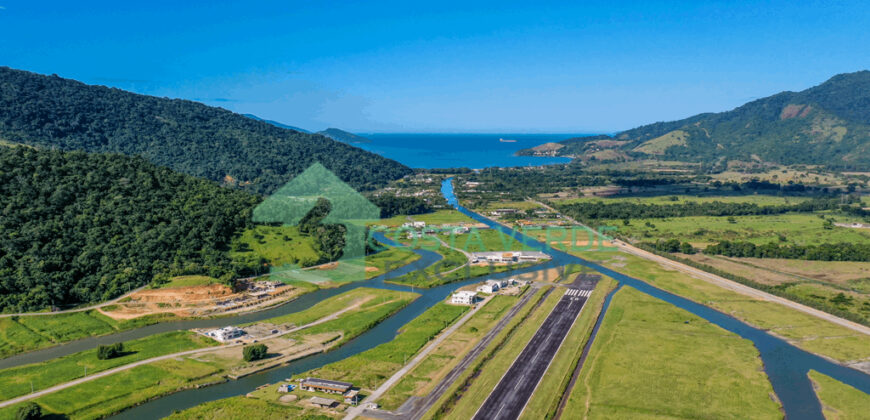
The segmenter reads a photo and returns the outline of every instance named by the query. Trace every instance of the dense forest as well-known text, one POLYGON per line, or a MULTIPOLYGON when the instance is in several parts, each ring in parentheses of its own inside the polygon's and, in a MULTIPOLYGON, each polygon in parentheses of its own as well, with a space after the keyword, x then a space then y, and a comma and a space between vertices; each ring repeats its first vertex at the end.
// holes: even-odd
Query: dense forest
POLYGON ((381 210, 381 218, 389 218, 398 215, 412 215, 428 213, 433 211, 432 206, 424 199, 417 197, 399 197, 392 195, 378 195, 380 196, 370 197, 369 200, 381 210))
POLYGON ((89 152, 106 152, 140 156, 155 164, 168 167, 180 172, 265 194, 270 193, 315 162, 319 162, 357 190, 371 189, 411 173, 410 169, 396 162, 323 136, 285 129, 219 108, 207 106, 196 102, 141 95, 107 87, 86 85, 77 81, 0 67, 0 139, 9 142, 66 150, 79 150, 89 152))
MULTIPOLYGON (((561 142, 553 154, 566 156, 592 155, 604 149, 611 149, 609 156, 623 158, 627 157, 640 159, 655 158, 696 162, 717 162, 723 160, 765 161, 783 164, 819 164, 834 169, 864 170, 870 168, 870 70, 837 75, 817 86, 798 92, 784 92, 752 101, 730 111, 699 114, 679 121, 659 122, 624 131, 611 136, 594 136, 568 139, 561 142)), ((535 154, 536 149, 526 149, 519 154, 535 154)))
POLYGON ((112 154, 92 154, 33 149, 28 147, 0 147, 0 195, 2 202, 0 221, 0 311, 23 311, 105 300, 147 283, 156 275, 204 274, 228 280, 245 268, 233 266, 226 251, 234 234, 250 224, 252 210, 261 198, 243 191, 223 188, 213 182, 192 177, 150 163, 141 158, 112 154))

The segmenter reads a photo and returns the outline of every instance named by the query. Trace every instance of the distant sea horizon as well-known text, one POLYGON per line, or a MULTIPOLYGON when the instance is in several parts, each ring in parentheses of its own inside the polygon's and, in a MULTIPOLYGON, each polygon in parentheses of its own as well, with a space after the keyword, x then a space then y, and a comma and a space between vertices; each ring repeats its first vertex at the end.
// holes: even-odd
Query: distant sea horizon
POLYGON ((354 143, 353 145, 396 161, 413 168, 431 169, 436 168, 456 168, 465 167, 475 169, 490 167, 507 167, 536 166, 569 162, 570 158, 548 157, 514 156, 514 152, 549 142, 556 142, 574 137, 592 135, 585 133, 552 133, 544 134, 492 133, 486 134, 472 133, 356 133, 369 139, 371 143, 354 143), (516 140, 513 142, 504 142, 499 139, 516 140))

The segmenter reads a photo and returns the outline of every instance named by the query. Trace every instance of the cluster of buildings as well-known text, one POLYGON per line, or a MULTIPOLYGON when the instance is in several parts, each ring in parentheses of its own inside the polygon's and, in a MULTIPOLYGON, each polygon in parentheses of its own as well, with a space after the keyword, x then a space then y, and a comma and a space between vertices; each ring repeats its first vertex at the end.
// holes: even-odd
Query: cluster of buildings
POLYGON ((407 233, 407 237, 410 239, 421 237, 424 235, 433 235, 439 233, 446 236, 453 234, 464 234, 470 232, 470 228, 466 226, 455 226, 431 227, 427 227, 425 222, 409 222, 402 225, 402 229, 412 229, 407 233))
POLYGON ((517 262, 521 263, 528 262, 536 262, 541 260, 550 258, 548 254, 536 251, 514 251, 504 252, 501 251, 497 252, 475 252, 471 254, 471 263, 478 263, 482 262, 493 263, 513 263, 517 262))
POLYGON ((450 303, 461 305, 472 305, 479 301, 480 299, 477 292, 490 294, 498 292, 498 291, 507 287, 517 285, 521 283, 528 286, 531 282, 527 280, 522 282, 518 281, 514 278, 508 279, 490 279, 485 281, 484 283, 477 287, 476 291, 460 291, 454 292, 451 296, 450 303))

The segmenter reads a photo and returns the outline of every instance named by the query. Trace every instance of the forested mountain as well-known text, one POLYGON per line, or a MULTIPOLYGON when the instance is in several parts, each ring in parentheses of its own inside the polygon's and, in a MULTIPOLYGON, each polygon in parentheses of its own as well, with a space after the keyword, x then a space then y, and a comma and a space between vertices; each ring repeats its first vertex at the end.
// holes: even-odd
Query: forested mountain
POLYGON ((311 131, 303 129, 298 127, 292 126, 272 120, 263 119, 253 114, 241 114, 247 117, 258 121, 262 121, 270 124, 280 128, 288 129, 304 133, 311 133, 311 131))
POLYGON ((0 311, 40 310, 49 306, 101 301, 147 283, 156 275, 204 274, 228 280, 240 274, 245 268, 234 266, 226 251, 234 233, 250 224, 252 210, 261 198, 247 192, 222 187, 213 182, 189 176, 152 164, 141 158, 112 154, 93 154, 21 147, 0 147, 0 302, 0 311))
POLYGON ((316 133, 328 137, 334 140, 339 141, 346 143, 368 143, 372 141, 367 138, 363 137, 346 131, 335 128, 330 128, 316 133))
POLYGON ((153 97, 100 86, 91 86, 72 80, 0 67, 0 141, 71 150, 117 153, 142 156, 153 163, 165 166, 187 174, 237 186, 261 193, 269 193, 315 162, 319 162, 356 189, 369 189, 410 173, 410 169, 396 162, 320 135, 315 135, 284 129, 225 110, 190 101, 153 97))
POLYGON ((728 112, 700 114, 683 120, 650 124, 609 136, 585 137, 565 140, 558 146, 523 150, 522 154, 543 154, 567 156, 593 156, 610 160, 618 159, 662 158, 697 162, 714 162, 722 160, 760 160, 784 164, 820 164, 836 169, 870 169, 870 70, 837 75, 822 84, 800 92, 785 92, 753 101, 728 112))

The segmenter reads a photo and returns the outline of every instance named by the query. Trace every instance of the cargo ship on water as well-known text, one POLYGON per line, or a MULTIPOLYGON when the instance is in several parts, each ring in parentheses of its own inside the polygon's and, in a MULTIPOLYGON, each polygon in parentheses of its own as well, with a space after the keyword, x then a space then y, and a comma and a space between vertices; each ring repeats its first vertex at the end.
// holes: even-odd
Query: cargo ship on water
POLYGON ((514 143, 518 141, 513 139, 508 139, 500 138, 499 141, 505 143, 514 143))

